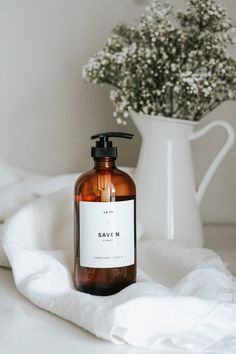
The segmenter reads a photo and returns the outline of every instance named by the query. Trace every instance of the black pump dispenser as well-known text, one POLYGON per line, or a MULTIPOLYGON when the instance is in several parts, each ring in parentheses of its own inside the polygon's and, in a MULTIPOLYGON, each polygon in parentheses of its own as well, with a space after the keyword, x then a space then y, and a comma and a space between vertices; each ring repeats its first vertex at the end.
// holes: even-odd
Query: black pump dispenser
POLYGON ((112 141, 108 139, 112 137, 119 138, 132 139, 134 135, 129 133, 119 132, 109 132, 105 133, 102 133, 91 136, 91 140, 98 139, 100 140, 96 141, 96 146, 92 147, 91 150, 91 156, 94 158, 98 158, 107 157, 116 158, 117 156, 117 147, 113 147, 112 141))

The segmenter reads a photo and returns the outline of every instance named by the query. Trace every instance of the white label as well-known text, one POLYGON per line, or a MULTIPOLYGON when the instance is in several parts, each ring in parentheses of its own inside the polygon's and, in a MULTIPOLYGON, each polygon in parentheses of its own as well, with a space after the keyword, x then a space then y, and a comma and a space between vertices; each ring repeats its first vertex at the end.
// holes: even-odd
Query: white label
POLYGON ((134 264, 134 200, 127 200, 129 201, 111 202, 80 202, 80 264, 85 267, 104 268, 122 267, 134 264))

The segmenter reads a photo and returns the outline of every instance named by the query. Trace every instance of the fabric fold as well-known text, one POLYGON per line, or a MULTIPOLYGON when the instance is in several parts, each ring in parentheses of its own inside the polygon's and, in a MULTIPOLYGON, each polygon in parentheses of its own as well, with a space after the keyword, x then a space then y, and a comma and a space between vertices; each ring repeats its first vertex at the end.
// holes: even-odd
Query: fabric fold
MULTIPOLYGON (((0 165, 0 192, 3 197, 1 201, 0 215, 2 222, 0 226, 0 265, 11 267, 17 289, 34 304, 64 319, 72 322, 99 337, 114 343, 123 343, 148 348, 158 348, 202 350, 218 350, 224 346, 230 354, 236 351, 236 281, 216 254, 211 250, 199 248, 190 248, 173 241, 141 239, 138 245, 138 260, 139 264, 138 281, 117 294, 105 297, 89 295, 76 291, 73 284, 73 186, 77 175, 68 175, 55 177, 39 176, 21 172, 4 164, 0 165)), ((128 173, 133 173, 132 169, 126 169, 128 173)))

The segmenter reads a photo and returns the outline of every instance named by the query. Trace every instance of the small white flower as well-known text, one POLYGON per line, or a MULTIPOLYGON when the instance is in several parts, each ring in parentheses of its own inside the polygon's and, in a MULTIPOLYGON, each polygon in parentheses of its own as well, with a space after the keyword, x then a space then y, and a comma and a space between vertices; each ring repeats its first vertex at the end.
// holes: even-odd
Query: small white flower
POLYGON ((116 61, 118 64, 122 64, 124 62, 124 58, 120 55, 119 55, 116 60, 116 61))
POLYGON ((117 93, 116 90, 111 90, 110 93, 110 99, 113 101, 115 101, 117 97, 117 93))
POLYGON ((122 124, 123 121, 119 116, 116 120, 117 124, 122 124))

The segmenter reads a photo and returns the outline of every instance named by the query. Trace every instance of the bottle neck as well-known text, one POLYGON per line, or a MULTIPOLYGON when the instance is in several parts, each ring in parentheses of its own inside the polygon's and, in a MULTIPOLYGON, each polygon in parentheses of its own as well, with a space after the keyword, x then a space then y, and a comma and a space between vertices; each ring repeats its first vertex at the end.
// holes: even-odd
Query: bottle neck
POLYGON ((115 167, 115 158, 107 157, 104 157, 100 158, 95 158, 94 161, 94 168, 100 170, 107 170, 111 169, 115 167))

